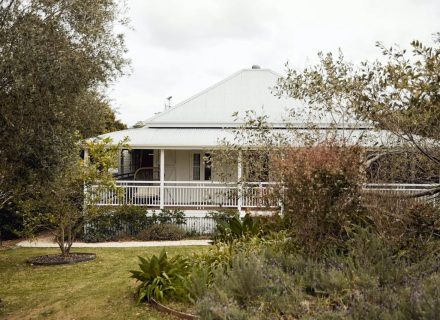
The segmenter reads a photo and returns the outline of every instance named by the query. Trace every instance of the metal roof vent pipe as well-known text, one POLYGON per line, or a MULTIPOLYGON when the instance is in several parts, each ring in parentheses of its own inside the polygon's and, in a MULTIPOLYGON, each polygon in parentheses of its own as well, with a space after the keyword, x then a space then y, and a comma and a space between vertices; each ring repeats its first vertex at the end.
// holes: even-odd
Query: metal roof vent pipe
POLYGON ((172 96, 169 96, 169 97, 165 99, 165 106, 164 110, 167 110, 171 108, 171 104, 172 96))
POLYGON ((260 69, 262 68, 258 65, 252 65, 252 69, 260 69))

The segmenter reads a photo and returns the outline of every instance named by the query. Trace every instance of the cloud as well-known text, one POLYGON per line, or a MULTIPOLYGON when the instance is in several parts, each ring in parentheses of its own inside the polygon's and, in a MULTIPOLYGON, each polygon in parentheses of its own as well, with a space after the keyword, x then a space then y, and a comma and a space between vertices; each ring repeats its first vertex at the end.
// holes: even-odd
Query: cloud
POLYGON ((130 0, 128 4, 133 30, 126 30, 126 39, 133 70, 131 76, 122 78, 114 86, 110 94, 122 120, 130 124, 143 120, 163 109, 165 97, 172 95, 174 104, 181 101, 230 75, 238 70, 256 64, 282 73, 286 61, 299 68, 316 61, 316 52, 321 51, 335 51, 341 48, 348 59, 356 62, 365 59, 374 59, 380 56, 380 51, 375 46, 375 41, 382 41, 388 46, 398 43, 405 47, 415 38, 429 43, 433 33, 440 31, 440 2, 432 0, 368 0, 310 0, 306 1, 292 0, 130 0))
POLYGON ((253 1, 249 0, 241 1, 208 1, 204 0, 186 1, 172 0, 168 1, 158 0, 154 0, 141 3, 136 11, 144 13, 140 18, 143 22, 142 28, 151 44, 175 50, 202 45, 210 44, 227 39, 254 39, 265 33, 264 22, 270 19, 270 14, 275 12, 268 1, 253 1))

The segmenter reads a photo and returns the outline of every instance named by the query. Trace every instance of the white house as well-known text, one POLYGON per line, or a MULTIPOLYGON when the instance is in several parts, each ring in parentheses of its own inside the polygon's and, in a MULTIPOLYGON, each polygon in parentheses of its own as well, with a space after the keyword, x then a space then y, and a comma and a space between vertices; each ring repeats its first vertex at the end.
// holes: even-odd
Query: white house
MULTIPOLYGON (((110 137, 116 142, 128 137, 131 150, 122 150, 117 176, 119 186, 124 189, 121 196, 117 197, 112 191, 103 191, 98 205, 117 205, 124 204, 143 205, 153 208, 178 208, 190 210, 206 210, 210 208, 236 208, 241 211, 262 208, 259 195, 264 194, 272 182, 258 181, 246 184, 246 192, 242 192, 244 187, 240 182, 243 169, 239 160, 237 167, 230 168, 232 175, 230 181, 220 181, 217 171, 204 161, 206 153, 218 147, 221 139, 233 139, 233 129, 243 124, 234 120, 233 113, 243 114, 249 110, 253 110, 258 114, 265 114, 273 127, 281 130, 286 129, 285 119, 293 108, 301 118, 301 112, 306 112, 302 102, 289 98, 278 98, 271 91, 280 75, 268 69, 254 66, 250 69, 243 69, 212 86, 176 105, 169 108, 145 121, 142 128, 130 129, 106 134, 101 137, 110 137)), ((371 129, 369 126, 348 121, 340 129, 342 133, 346 129, 354 130, 359 135, 371 129)), ((325 131, 331 125, 325 117, 315 123, 316 127, 325 131)), ((299 122, 295 124, 300 130, 303 123, 299 122)), ((277 207, 278 203, 272 203, 271 207, 277 207)))

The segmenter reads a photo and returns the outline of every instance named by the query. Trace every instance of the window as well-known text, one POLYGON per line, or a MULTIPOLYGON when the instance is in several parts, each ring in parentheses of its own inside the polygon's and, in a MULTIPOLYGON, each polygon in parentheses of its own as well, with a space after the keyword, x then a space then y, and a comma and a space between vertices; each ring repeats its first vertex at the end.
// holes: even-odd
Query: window
POLYGON ((192 170, 193 180, 200 180, 201 159, 201 154, 199 153, 194 153, 193 156, 192 170))
POLYGON ((204 160, 204 180, 211 180, 212 176, 212 165, 211 156, 209 153, 205 153, 204 160))

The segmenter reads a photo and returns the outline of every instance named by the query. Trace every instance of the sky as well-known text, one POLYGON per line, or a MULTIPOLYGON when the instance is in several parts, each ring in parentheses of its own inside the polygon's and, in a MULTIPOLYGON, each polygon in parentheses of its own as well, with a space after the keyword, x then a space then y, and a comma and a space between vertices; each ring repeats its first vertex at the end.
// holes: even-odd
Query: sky
POLYGON ((271 69, 283 75, 286 61, 292 67, 300 69, 317 61, 317 52, 336 52, 340 48, 347 60, 358 62, 367 59, 372 60, 380 57, 380 50, 374 46, 378 40, 387 46, 396 45, 407 47, 412 40, 417 39, 429 44, 433 34, 440 31, 440 0, 268 0, 127 0, 130 27, 123 30, 128 51, 127 56, 131 61, 129 74, 116 81, 109 90, 112 106, 116 109, 117 117, 130 126, 164 110, 165 98, 172 96, 172 106, 184 100, 241 69, 248 68, 255 64, 271 69))

